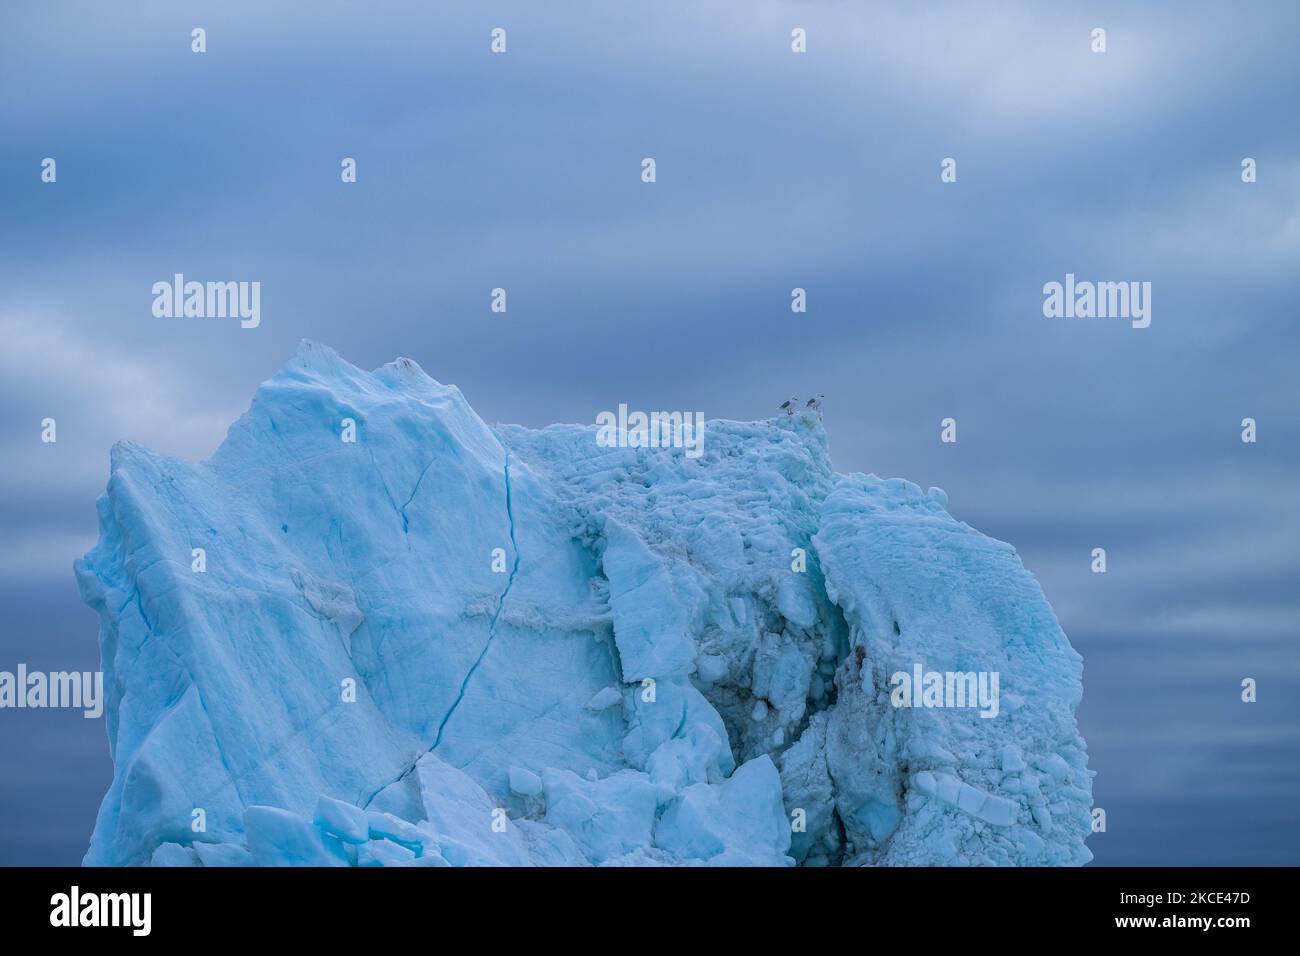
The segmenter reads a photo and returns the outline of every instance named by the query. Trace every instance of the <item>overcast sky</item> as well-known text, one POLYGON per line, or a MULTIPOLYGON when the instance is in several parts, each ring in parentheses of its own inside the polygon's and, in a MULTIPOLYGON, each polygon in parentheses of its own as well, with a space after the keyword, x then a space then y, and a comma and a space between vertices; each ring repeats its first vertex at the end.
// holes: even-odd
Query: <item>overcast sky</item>
MULTIPOLYGON (((589 421, 613 407, 701 409, 709 418, 766 418, 787 395, 822 392, 835 467, 945 487, 953 515, 1018 547, 1086 662, 1080 719, 1109 831, 1088 841, 1099 863, 1300 863, 1300 710, 1297 323, 1300 300, 1300 4, 1276 3, 661 2, 656 4, 435 2, 266 4, 5 2, 0 21, 0 669, 96 667, 96 617, 80 603, 70 564, 91 545, 112 442, 125 438, 192 460, 208 456, 267 377, 309 336, 367 368, 404 354, 463 392, 488 422, 589 421), (180 272, 193 279, 261 281, 261 324, 153 317, 151 286, 180 272), (1069 273, 1083 280, 1152 282, 1151 322, 1044 318, 1042 286, 1069 273), (1240 703, 1241 678, 1259 679, 1259 703, 1240 703), (489 31, 507 29, 508 54, 489 53, 489 31), (508 313, 489 312, 491 288, 508 289, 508 313), (1107 548, 1108 574, 1089 572, 1092 548, 1107 548), (790 312, 791 288, 807 289, 808 314, 790 312), (939 442, 942 418, 958 420, 957 444, 939 442), (807 54, 790 52, 791 28, 807 29, 807 54), (342 157, 357 159, 358 183, 340 182, 342 157), (40 421, 57 419, 58 443, 40 443, 40 421), (207 29, 207 53, 191 53, 190 30, 207 29), (640 182, 642 157, 657 160, 657 183, 640 182), (57 159, 57 183, 40 182, 42 158, 57 159), (944 157, 957 159, 957 183, 939 181, 944 157), (1246 416, 1258 420, 1258 443, 1240 441, 1246 416), (1256 159, 1258 182, 1242 183, 1242 158, 1256 159), (1106 28, 1106 53, 1091 52, 1092 28, 1106 28)), ((71 713, 0 711, 0 862, 77 863, 111 773, 103 724, 71 713)))

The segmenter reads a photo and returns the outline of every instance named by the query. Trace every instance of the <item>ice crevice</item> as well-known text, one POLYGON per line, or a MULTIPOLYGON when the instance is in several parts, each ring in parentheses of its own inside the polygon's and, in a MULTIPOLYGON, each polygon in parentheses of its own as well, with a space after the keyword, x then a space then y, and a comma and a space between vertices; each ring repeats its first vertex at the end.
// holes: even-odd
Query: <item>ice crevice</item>
POLYGON ((375 473, 378 477, 385 494, 387 500, 392 508, 403 520, 403 530, 406 531, 408 526, 404 506, 399 506, 390 489, 387 480, 374 455, 373 449, 366 448, 375 473))
POLYGON ((477 656, 462 678, 456 696, 440 720, 433 741, 421 756, 407 766, 394 780, 384 784, 372 792, 361 804, 363 809, 369 806, 376 796, 388 787, 405 779, 414 771, 420 759, 426 754, 433 754, 441 745, 447 726, 464 699, 472 678, 483 662, 496 637, 498 624, 508 596, 512 588, 519 568, 520 556, 517 545, 510 475, 510 457, 507 452, 504 460, 503 477, 508 534, 513 555, 506 582, 497 600, 495 609, 490 619, 486 638, 477 656))
POLYGON ((403 521, 403 533, 409 533, 409 518, 406 511, 407 507, 413 502, 426 475, 431 467, 436 463, 436 459, 429 462, 422 470, 419 475, 408 498, 401 506, 399 510, 403 521))
POLYGON ((486 656, 496 637, 498 624, 508 596, 512 588, 519 568, 520 556, 517 546, 510 476, 510 457, 507 453, 504 463, 505 506, 513 557, 504 588, 499 596, 495 610, 489 623, 487 638, 479 654, 463 678, 457 696, 439 724, 438 730, 429 752, 435 752, 442 742, 445 729, 464 698, 470 682, 486 656))

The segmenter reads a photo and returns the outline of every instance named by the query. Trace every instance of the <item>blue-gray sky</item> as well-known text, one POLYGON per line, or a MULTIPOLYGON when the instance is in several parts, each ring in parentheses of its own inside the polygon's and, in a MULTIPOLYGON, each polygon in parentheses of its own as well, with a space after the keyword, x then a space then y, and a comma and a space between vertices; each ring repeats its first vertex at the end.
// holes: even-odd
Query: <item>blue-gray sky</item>
MULTIPOLYGON (((1017 546, 1086 662, 1081 723, 1109 830, 1089 840, 1099 864, 1300 863, 1300 711, 1297 321, 1300 316, 1300 7, 1293 3, 659 2, 138 3, 128 6, 14 1, 0 7, 0 553, 0 669, 94 667, 96 617, 79 603, 70 563, 91 545, 112 442, 124 438, 192 459, 208 456, 263 381, 309 336, 366 368, 408 354, 438 380, 458 384, 487 421, 587 421, 616 405, 702 409, 708 417, 765 418, 786 395, 823 392, 835 466, 945 487, 955 516, 1017 546), (153 317, 150 287, 174 275, 262 282, 262 325, 153 317), (1042 285, 1065 276, 1153 283, 1151 328, 1111 319, 1044 319, 1042 285), (1238 700, 1244 676, 1260 680, 1258 704, 1238 700), (489 312, 489 291, 508 289, 509 313, 489 312), (1092 548, 1108 549, 1108 574, 1089 573, 1092 548), (957 418, 958 443, 939 443, 939 421, 957 418), (489 31, 507 29, 508 54, 489 53, 489 31), (358 183, 340 183, 342 157, 358 160, 358 183), (58 419, 58 444, 39 442, 45 416, 58 419), (788 308, 794 286, 808 289, 808 314, 788 308), (790 52, 791 28, 807 29, 808 53, 790 52), (957 158, 958 182, 940 183, 942 158, 957 158), (191 28, 206 28, 208 52, 190 52, 191 28), (1240 421, 1258 420, 1259 442, 1242 444, 1240 421), (1090 52, 1092 28, 1107 29, 1107 53, 1090 52), (57 159, 57 183, 40 182, 42 158, 57 159), (1242 158, 1258 161, 1258 183, 1241 182, 1242 158), (640 182, 645 156, 657 159, 657 183, 640 182)), ((0 863, 77 863, 111 773, 103 725, 69 712, 0 712, 0 863)))

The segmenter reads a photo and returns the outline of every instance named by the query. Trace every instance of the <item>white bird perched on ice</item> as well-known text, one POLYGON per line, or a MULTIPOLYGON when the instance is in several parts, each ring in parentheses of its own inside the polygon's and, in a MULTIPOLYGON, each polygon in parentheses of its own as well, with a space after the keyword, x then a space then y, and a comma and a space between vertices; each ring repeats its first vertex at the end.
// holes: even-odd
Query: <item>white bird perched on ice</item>
POLYGON ((806 410, 816 411, 820 416, 821 403, 825 396, 821 393, 817 393, 814 397, 808 400, 805 406, 806 410))
POLYGON ((785 411, 787 415, 793 415, 797 407, 798 399, 797 397, 792 396, 779 406, 779 409, 785 411))

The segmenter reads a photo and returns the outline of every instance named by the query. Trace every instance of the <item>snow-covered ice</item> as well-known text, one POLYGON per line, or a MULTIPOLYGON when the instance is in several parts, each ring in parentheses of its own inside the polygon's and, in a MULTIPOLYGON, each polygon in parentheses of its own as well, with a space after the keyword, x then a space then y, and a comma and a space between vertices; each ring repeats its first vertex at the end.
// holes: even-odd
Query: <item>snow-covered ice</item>
POLYGON ((1083 669, 1040 589, 1009 545, 987 538, 947 514, 945 494, 901 480, 833 473, 822 423, 811 411, 757 422, 708 421, 701 457, 673 448, 601 447, 594 426, 486 426, 461 395, 404 358, 367 374, 322 345, 309 343, 264 386, 211 459, 196 465, 119 443, 99 510, 101 540, 75 567, 84 599, 98 611, 114 778, 100 809, 86 863, 192 865, 590 865, 1079 864, 1088 861, 1092 775, 1075 721, 1083 669), (894 707, 889 678, 918 666, 937 672, 997 672, 1002 706, 991 720, 972 708, 894 707))

